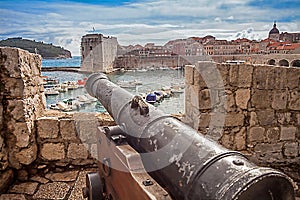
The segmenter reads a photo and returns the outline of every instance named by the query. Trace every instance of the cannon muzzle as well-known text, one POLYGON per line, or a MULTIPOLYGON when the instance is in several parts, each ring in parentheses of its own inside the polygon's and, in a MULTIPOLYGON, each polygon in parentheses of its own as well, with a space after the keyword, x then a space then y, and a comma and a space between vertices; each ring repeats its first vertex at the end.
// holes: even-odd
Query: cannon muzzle
POLYGON ((293 182, 289 177, 282 173, 270 168, 259 167, 248 160, 244 155, 239 152, 229 150, 223 147, 212 140, 207 138, 185 124, 171 116, 167 115, 155 107, 144 102, 141 97, 135 96, 111 82, 105 74, 92 74, 88 79, 86 83, 86 89, 90 95, 96 97, 111 115, 124 133, 127 141, 140 155, 146 170, 161 186, 167 190, 173 199, 191 199, 195 200, 204 199, 226 199, 230 200, 234 199, 245 200, 259 199, 270 200, 290 200, 295 199, 294 194, 293 182))

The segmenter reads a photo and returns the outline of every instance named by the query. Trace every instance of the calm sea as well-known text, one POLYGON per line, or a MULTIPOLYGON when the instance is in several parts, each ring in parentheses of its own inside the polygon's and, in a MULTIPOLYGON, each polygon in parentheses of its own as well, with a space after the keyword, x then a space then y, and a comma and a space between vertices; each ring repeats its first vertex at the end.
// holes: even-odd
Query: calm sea
MULTIPOLYGON (((184 72, 179 70, 168 70, 156 69, 158 70, 139 71, 135 71, 115 72, 108 75, 111 81, 116 82, 119 80, 123 80, 127 81, 132 80, 138 80, 142 81, 142 85, 139 85, 135 88, 131 88, 125 89, 133 94, 137 94, 146 93, 156 90, 161 90, 163 87, 170 86, 173 84, 183 83, 184 79, 184 72)), ((156 105, 161 110, 168 114, 176 114, 184 112, 184 93, 178 93, 156 105)), ((71 72, 66 72, 57 71, 53 72, 42 72, 42 75, 58 79, 61 83, 67 81, 77 81, 89 76, 88 74, 84 74, 71 72)), ((58 59, 52 60, 44 59, 42 62, 42 67, 79 67, 81 62, 80 58, 81 57, 77 56, 69 59, 58 59)), ((73 90, 53 96, 49 96, 46 98, 48 108, 50 104, 54 104, 65 99, 74 98, 78 96, 86 93, 85 88, 78 88, 80 89, 73 90)), ((105 110, 99 102, 95 102, 79 109, 78 112, 105 112, 105 110)))

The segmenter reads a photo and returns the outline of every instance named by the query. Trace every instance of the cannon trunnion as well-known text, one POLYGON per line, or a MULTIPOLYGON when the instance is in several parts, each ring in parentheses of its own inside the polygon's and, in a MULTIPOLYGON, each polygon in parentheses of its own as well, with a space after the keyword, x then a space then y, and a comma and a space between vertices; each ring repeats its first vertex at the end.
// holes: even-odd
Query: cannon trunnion
POLYGON ((238 152, 229 150, 200 134, 193 129, 176 119, 165 114, 151 105, 145 104, 141 98, 133 95, 108 80, 105 74, 93 74, 87 79, 86 88, 89 94, 97 98, 119 125, 115 127, 99 127, 99 139, 98 148, 99 172, 94 174, 95 178, 90 174, 87 175, 87 185, 85 196, 91 199, 193 199, 228 199, 249 200, 253 199, 276 200, 290 200, 295 199, 293 184, 290 178, 278 171, 268 168, 259 167, 248 161, 246 157, 238 152), (95 194, 99 198, 94 198, 95 194))

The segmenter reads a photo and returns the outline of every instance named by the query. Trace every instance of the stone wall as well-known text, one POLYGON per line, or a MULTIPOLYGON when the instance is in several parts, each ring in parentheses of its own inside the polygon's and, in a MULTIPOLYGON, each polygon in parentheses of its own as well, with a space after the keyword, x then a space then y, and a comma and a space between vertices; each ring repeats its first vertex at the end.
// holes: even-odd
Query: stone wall
POLYGON ((275 167, 284 168, 285 166, 296 170, 291 174, 300 182, 299 166, 300 168, 300 97, 300 68, 291 68, 267 66, 239 65, 230 65, 218 64, 211 62, 198 62, 196 66, 185 66, 186 87, 185 118, 183 120, 202 133, 207 135, 218 141, 227 148, 240 151, 248 155, 250 159, 260 165, 268 165, 275 167))
POLYGON ((92 165, 97 162, 97 146, 98 141, 97 136, 97 126, 103 126, 116 125, 112 119, 108 114, 86 113, 71 113, 67 114, 59 113, 52 113, 48 111, 45 116, 41 117, 36 120, 37 138, 38 149, 40 150, 38 154, 37 165, 49 165, 59 167, 72 166, 81 166, 92 165))
MULTIPOLYGON (((45 108, 45 96, 40 94, 44 93, 40 75, 41 67, 41 57, 16 48, 0 48, 0 130, 0 178, 11 180, 13 173, 12 169, 20 169, 24 166, 31 164, 36 159, 37 153, 37 147, 34 132, 34 120, 42 114, 45 108)), ((0 185, 0 190, 2 189, 0 185)))
POLYGON ((15 180, 24 181, 38 173, 46 173, 53 168, 63 170, 67 167, 75 167, 95 165, 97 161, 96 145, 97 141, 96 134, 97 126, 102 125, 111 125, 115 123, 109 115, 92 113, 73 113, 67 114, 45 110, 46 104, 41 74, 41 57, 35 54, 31 54, 21 49, 0 47, 0 52, 0 162, 0 194, 6 191, 9 185, 15 180))

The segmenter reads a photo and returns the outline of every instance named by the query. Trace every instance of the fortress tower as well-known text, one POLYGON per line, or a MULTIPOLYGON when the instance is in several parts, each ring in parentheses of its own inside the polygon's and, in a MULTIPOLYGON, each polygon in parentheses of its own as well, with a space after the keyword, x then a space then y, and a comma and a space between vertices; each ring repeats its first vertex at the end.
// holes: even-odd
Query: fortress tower
POLYGON ((82 60, 81 67, 82 71, 95 72, 102 72, 107 73, 112 71, 113 67, 113 63, 115 59, 117 56, 117 48, 118 44, 117 39, 116 37, 105 37, 101 34, 88 34, 84 36, 83 35, 81 42, 81 56, 82 60))

